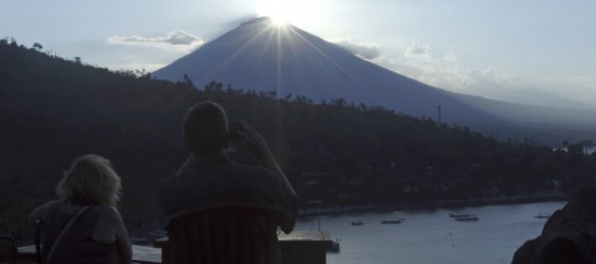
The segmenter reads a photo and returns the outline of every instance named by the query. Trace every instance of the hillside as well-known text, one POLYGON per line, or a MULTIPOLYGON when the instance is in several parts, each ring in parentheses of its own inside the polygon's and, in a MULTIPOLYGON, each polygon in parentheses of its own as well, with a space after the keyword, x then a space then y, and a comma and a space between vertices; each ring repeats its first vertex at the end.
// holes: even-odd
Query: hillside
POLYGON ((315 104, 312 99, 302 96, 289 96, 278 98, 271 92, 246 91, 224 86, 220 83, 209 83, 199 91, 189 80, 176 83, 151 79, 149 75, 130 72, 115 72, 48 55, 39 50, 20 46, 15 42, 0 40, 0 119, 3 123, 0 133, 0 184, 4 190, 0 195, 0 233, 16 232, 17 238, 26 239, 31 231, 24 223, 25 216, 35 206, 53 197, 53 188, 74 157, 88 153, 95 153, 109 158, 123 178, 124 194, 121 208, 126 222, 132 227, 150 223, 160 217, 155 205, 154 189, 159 179, 173 175, 188 153, 181 141, 179 124, 186 109, 197 101, 212 100, 220 103, 227 109, 231 121, 247 120, 264 134, 297 191, 305 208, 312 201, 322 201, 325 206, 359 205, 366 204, 388 205, 429 201, 490 197, 506 197, 520 194, 553 191, 552 181, 558 181, 563 192, 594 175, 595 157, 585 156, 581 144, 570 144, 568 153, 539 146, 529 138, 501 143, 467 127, 436 122, 430 118, 419 119, 379 107, 351 103, 337 98, 322 104, 315 104))

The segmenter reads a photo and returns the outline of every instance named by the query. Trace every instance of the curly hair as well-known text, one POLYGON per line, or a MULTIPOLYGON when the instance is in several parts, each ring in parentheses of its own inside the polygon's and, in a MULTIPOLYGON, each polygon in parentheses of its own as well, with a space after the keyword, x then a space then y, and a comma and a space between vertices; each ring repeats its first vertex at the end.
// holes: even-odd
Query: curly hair
POLYGON ((56 187, 56 193, 60 200, 70 202, 74 204, 90 204, 97 205, 101 204, 106 205, 115 206, 120 199, 122 187, 121 186, 121 180, 119 176, 114 170, 109 160, 100 156, 92 154, 88 154, 79 157, 74 160, 70 168, 56 187))

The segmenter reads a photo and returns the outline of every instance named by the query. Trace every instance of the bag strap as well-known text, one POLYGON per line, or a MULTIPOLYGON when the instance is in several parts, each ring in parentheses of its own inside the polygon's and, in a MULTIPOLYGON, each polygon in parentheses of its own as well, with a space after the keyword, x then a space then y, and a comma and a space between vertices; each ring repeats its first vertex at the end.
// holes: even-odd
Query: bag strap
POLYGON ((60 233, 54 241, 54 242, 47 255, 44 262, 46 263, 50 263, 51 258, 57 246, 62 239, 66 232, 82 214, 86 212, 87 209, 89 209, 89 206, 80 206, 82 207, 78 208, 76 212, 72 215, 71 216, 68 222, 63 228, 60 233))

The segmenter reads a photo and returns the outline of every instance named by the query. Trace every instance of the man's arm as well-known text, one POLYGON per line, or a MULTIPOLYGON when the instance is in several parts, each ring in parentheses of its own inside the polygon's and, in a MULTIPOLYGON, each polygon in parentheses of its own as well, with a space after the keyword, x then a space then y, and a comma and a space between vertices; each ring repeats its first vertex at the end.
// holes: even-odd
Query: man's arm
POLYGON ((266 141, 259 132, 258 132, 250 125, 246 121, 241 121, 239 130, 237 132, 239 136, 240 141, 245 148, 260 162, 262 166, 272 171, 281 178, 281 179, 288 188, 291 191, 292 195, 296 195, 294 190, 284 173, 279 166, 275 158, 270 150, 266 141))
POLYGON ((298 205, 297 196, 293 188, 271 152, 265 139, 251 126, 246 121, 241 121, 239 130, 237 132, 241 143, 247 150, 250 153, 260 162, 262 166, 272 171, 276 175, 277 175, 281 182, 289 193, 286 197, 288 209, 280 221, 279 225, 284 233, 289 233, 293 230, 298 209, 298 205))

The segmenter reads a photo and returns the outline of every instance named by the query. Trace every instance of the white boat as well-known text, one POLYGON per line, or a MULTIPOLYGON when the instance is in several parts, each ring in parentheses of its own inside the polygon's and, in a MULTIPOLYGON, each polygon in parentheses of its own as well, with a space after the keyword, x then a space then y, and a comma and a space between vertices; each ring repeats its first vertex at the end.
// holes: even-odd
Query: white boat
POLYGON ((547 219, 552 216, 550 215, 552 214, 544 213, 539 213, 538 215, 534 216, 534 218, 539 219, 547 219))

